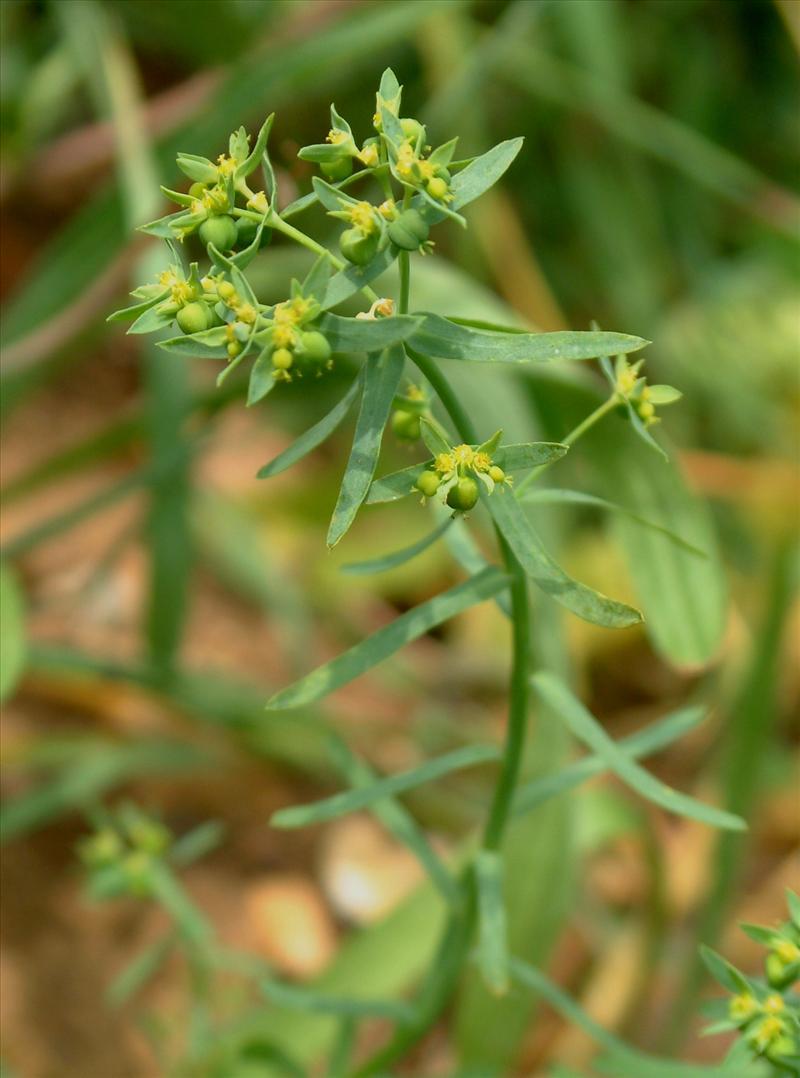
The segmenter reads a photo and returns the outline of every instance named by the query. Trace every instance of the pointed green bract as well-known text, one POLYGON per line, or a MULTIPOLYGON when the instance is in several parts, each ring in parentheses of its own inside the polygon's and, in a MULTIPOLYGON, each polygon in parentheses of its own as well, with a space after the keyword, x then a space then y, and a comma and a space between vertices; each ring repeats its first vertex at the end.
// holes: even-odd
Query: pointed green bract
POLYGON ((263 479, 276 475, 290 467, 306 456, 325 441, 338 427, 344 419, 361 388, 363 372, 359 373, 348 391, 329 413, 297 439, 294 443, 258 471, 257 478, 263 479))
POLYGON ((383 318, 347 318, 332 314, 326 314, 319 320, 319 329, 326 337, 333 351, 342 353, 361 352, 378 352, 411 337, 420 323, 420 319, 406 315, 383 318))
POLYGON ((499 594, 507 585, 508 579, 498 568, 490 567, 472 578, 415 607, 349 650, 273 696, 266 706, 270 710, 299 707, 320 699, 356 678, 423 634, 473 605, 499 594))
POLYGON ((495 522, 528 576, 541 590, 584 620, 609 628, 626 628, 642 621, 641 613, 624 603, 611 599, 570 577, 554 560, 545 549, 519 502, 510 491, 503 490, 485 500, 495 522))
POLYGON ((655 778, 632 760, 608 735, 596 720, 560 679, 548 672, 538 672, 531 680, 537 693, 569 727, 574 736, 598 754, 615 774, 642 796, 672 813, 685 816, 725 830, 743 830, 747 826, 740 817, 705 804, 674 790, 655 778))
POLYGON ((326 310, 337 306, 369 284, 388 269, 397 258, 397 250, 391 245, 378 252, 373 260, 365 266, 361 267, 353 265, 335 274, 330 281, 324 295, 321 299, 321 307, 326 310))
POLYGON ((402 346, 396 345, 375 356, 369 356, 366 362, 361 406, 356 425, 353 444, 327 536, 327 544, 331 548, 338 543, 352 524, 359 509, 367 495, 377 464, 383 433, 402 375, 405 358, 402 346))
POLYGON ((181 336, 157 342, 158 347, 168 352, 193 358, 227 358, 227 343, 228 339, 226 326, 219 326, 187 336, 181 336))
POLYGON ((459 770, 495 761, 500 758, 500 751, 494 746, 473 745, 464 747, 442 756, 431 759, 413 769, 374 781, 368 785, 340 793, 321 801, 306 805, 295 806, 280 810, 271 817, 270 826, 285 829, 295 829, 330 820, 371 806, 390 796, 405 792, 459 770))

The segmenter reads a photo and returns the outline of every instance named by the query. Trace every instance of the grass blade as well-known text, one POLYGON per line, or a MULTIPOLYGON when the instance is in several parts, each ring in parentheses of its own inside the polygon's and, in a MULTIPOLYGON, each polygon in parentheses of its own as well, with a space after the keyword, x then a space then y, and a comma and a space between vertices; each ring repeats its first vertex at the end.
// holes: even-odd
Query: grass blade
POLYGON ((419 636, 473 605, 496 595, 507 586, 507 577, 498 569, 492 567, 408 611, 368 638, 276 694, 266 704, 268 710, 299 707, 320 699, 367 671, 419 636))
POLYGON ((0 701, 5 700, 13 691, 24 669, 27 649, 25 626, 25 608, 22 592, 10 568, 0 563, 0 701))
POLYGON ((479 918, 479 931, 477 961, 487 986, 494 995, 501 996, 507 993, 509 986, 509 958, 507 946, 507 927, 502 885, 503 866, 501 857, 496 851, 480 850, 476 856, 475 863, 479 918))
POLYGON ((742 830, 747 826, 740 817, 700 802, 665 785, 639 766, 613 740, 560 679, 547 672, 539 672, 530 680, 538 694, 568 726, 575 736, 604 759, 608 767, 624 782, 645 798, 674 814, 681 815, 727 830, 742 830))
POLYGON ((373 805, 388 797, 416 788, 458 770, 498 760, 501 754, 495 746, 474 745, 461 748, 427 761, 416 768, 377 780, 368 786, 342 792, 311 804, 295 806, 277 811, 270 819, 271 826, 282 829, 295 829, 330 820, 373 805))

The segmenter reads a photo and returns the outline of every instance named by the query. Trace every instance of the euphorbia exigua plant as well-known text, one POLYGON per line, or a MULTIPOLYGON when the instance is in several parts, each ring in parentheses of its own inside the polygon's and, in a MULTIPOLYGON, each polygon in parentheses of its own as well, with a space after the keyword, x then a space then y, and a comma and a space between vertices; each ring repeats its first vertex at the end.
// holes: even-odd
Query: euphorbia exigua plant
MULTIPOLYGON (((623 781, 664 809, 721 827, 739 828, 742 821, 658 783, 635 759, 673 740, 700 718, 696 710, 677 713, 622 744, 615 743, 555 674, 531 668, 531 585, 582 619, 607 628, 624 628, 642 621, 638 611, 570 577, 545 548, 529 516, 536 478, 575 447, 584 433, 612 412, 621 412, 648 446, 662 452, 650 432, 658 407, 680 398, 672 386, 648 386, 637 354, 648 342, 625 333, 593 331, 535 333, 408 309, 412 255, 430 252, 436 227, 467 227, 462 211, 499 180, 519 152, 521 139, 503 142, 477 158, 456 157, 457 138, 432 149, 425 126, 401 111, 401 88, 391 70, 382 76, 370 137, 359 141, 333 106, 327 139, 300 150, 300 157, 319 165, 312 192, 280 209, 267 143, 273 117, 267 119, 253 145, 241 127, 217 161, 182 153, 177 163, 192 183, 186 192, 165 190, 180 209, 142 228, 166 241, 169 258, 158 280, 135 289, 137 304, 110 317, 135 319, 128 332, 174 331, 160 346, 167 352, 221 360, 218 382, 249 363, 248 405, 255 405, 271 392, 310 392, 342 354, 363 358, 349 390, 333 410, 258 473, 266 479, 299 461, 333 432, 359 400, 354 438, 326 539, 330 548, 342 541, 362 507, 414 497, 441 516, 427 538, 382 559, 349 567, 366 573, 410 560, 452 527, 470 526, 481 504, 489 512, 497 543, 493 565, 473 550, 462 557, 467 579, 409 611, 356 646, 272 696, 268 709, 293 709, 318 701, 432 628, 479 602, 494 598, 509 617, 513 640, 505 744, 463 747, 401 774, 369 779, 341 741, 335 749, 355 787, 317 804, 289 807, 273 816, 274 827, 300 827, 380 803, 392 805, 389 825, 417 854, 448 905, 447 927, 429 972, 410 1003, 321 997, 307 990, 289 990, 261 970, 264 990, 288 1005, 327 1011, 344 1019, 336 1074, 382 1075, 425 1035, 451 998, 465 964, 475 959, 490 990, 502 996, 513 980, 547 994, 549 981, 507 951, 503 899, 503 840, 510 819, 582 780, 592 769, 572 766, 546 780, 519 781, 531 696, 539 696, 593 754, 592 768, 613 770, 623 781), (558 442, 507 443, 501 431, 482 430, 439 361, 518 365, 597 359, 610 387, 606 401, 558 442), (481 763, 497 767, 492 797, 481 836, 456 868, 444 862, 394 796, 445 774, 481 763), (275 233, 318 255, 306 279, 288 281, 284 300, 263 304, 246 276, 248 267, 275 233), (364 1060, 345 1050, 356 1022, 376 1013, 393 1020, 395 1027, 385 1047, 364 1060), (407 468, 375 478, 386 425, 403 441, 419 444, 418 461, 407 468), (332 251, 291 222, 317 203, 344 226, 332 251), (392 295, 378 295, 371 285, 394 265, 398 281, 392 295), (334 312, 354 296, 364 305, 353 318, 334 312), (191 247, 202 253, 202 263, 184 258, 191 247)), ((163 868, 164 854, 144 854, 160 866, 149 891, 141 856, 136 861, 138 890, 169 899, 179 925, 182 907, 163 868)), ((220 962, 220 952, 196 926, 185 934, 195 962, 220 962)))

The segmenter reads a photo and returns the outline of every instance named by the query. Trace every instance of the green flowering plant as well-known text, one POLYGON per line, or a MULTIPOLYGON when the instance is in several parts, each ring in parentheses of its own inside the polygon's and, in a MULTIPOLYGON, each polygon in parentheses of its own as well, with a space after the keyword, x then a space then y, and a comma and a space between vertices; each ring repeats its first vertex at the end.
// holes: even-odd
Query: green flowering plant
POLYGON ((765 949, 764 974, 760 979, 747 976, 709 947, 702 948, 702 956, 710 973, 731 995, 714 1010, 723 1013, 704 1030, 709 1035, 736 1031, 740 1037, 739 1043, 752 1058, 761 1059, 770 1064, 774 1075, 800 1075, 800 995, 797 990, 800 983, 800 898, 790 890, 787 894, 790 916, 788 921, 774 928, 760 925, 741 924, 743 931, 765 949))
MULTIPOLYGON (((583 620, 612 629, 640 624, 641 612, 569 576, 543 544, 529 511, 536 498, 531 485, 606 416, 622 411, 647 447, 664 452, 652 434, 656 408, 681 397, 671 386, 647 386, 640 361, 627 358, 649 343, 638 336, 598 330, 536 333, 409 308, 412 256, 431 252, 433 230, 442 224, 468 225, 463 210, 501 179, 521 149, 522 139, 504 141, 480 156, 456 159, 457 138, 432 149, 423 123, 401 114, 402 90, 392 70, 385 71, 378 90, 371 134, 360 140, 333 106, 328 137, 299 151, 300 157, 319 166, 310 191, 282 208, 267 145, 273 117, 265 122, 252 145, 241 127, 218 160, 180 153, 177 164, 191 182, 187 192, 163 190, 180 208, 141 229, 166 241, 169 262, 156 281, 133 290, 136 303, 110 317, 134 321, 128 332, 172 332, 157 343, 166 353, 219 360, 218 383, 249 362, 247 404, 253 406, 273 392, 306 388, 344 358, 358 369, 348 391, 331 411, 258 472, 261 478, 272 477, 305 457, 335 431, 358 400, 354 435, 327 535, 329 548, 341 542, 363 508, 414 496, 440 519, 424 539, 391 555, 343 567, 349 572, 372 573, 407 562, 450 531, 453 555, 466 572, 465 580, 411 609, 361 642, 273 695, 268 710, 296 709, 315 703, 461 611, 492 598, 509 617, 513 637, 505 743, 464 746, 396 775, 376 776, 332 733, 332 754, 348 788, 323 801, 282 809, 270 821, 278 828, 304 827, 361 809, 372 809, 418 857, 447 907, 446 926, 430 968, 411 1002, 333 997, 283 984, 268 970, 209 943, 203 962, 252 975, 270 999, 342 1020, 330 1074, 384 1075, 426 1034, 451 1001, 464 969, 474 962, 493 996, 524 989, 545 994, 574 1020, 583 1013, 540 973, 510 952, 505 914, 503 844, 511 820, 579 782, 595 769, 612 771, 628 786, 666 811, 736 831, 744 821, 655 781, 635 758, 673 741, 701 718, 696 709, 667 717, 631 744, 613 741, 562 680, 547 670, 532 671, 530 585, 583 620), (611 387, 608 398, 559 441, 505 442, 502 430, 480 433, 440 361, 514 366, 597 360, 611 387), (434 849, 397 796, 453 772, 481 764, 497 770, 485 822, 467 857, 447 861, 434 849), (592 764, 551 777, 524 779, 523 750, 534 695, 590 750, 592 764), (270 237, 281 237, 317 255, 305 279, 287 281, 285 300, 262 303, 246 272, 270 237), (421 446, 417 463, 376 478, 383 436, 388 426, 402 442, 421 446), (316 205, 343 226, 334 251, 291 222, 316 205), (365 1060, 356 1058, 355 1025, 377 1015, 393 1025, 387 1042, 365 1060), (496 563, 480 554, 467 529, 487 510, 496 538, 496 563), (398 268, 394 295, 380 295, 372 286, 392 267, 398 268), (335 312, 348 300, 363 305, 354 317, 335 312)), ((606 1035, 614 1053, 629 1051, 606 1035)), ((657 528, 685 548, 685 540, 657 528)), ((629 513, 643 527, 656 526, 629 513)))

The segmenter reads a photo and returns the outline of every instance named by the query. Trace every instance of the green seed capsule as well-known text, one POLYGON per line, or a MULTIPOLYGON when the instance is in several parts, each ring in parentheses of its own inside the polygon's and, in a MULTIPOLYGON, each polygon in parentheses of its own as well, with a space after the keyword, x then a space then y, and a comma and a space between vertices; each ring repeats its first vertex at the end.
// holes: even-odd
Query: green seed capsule
POLYGON ((429 226, 420 213, 414 209, 408 209, 401 212, 399 216, 389 224, 387 231, 390 239, 394 245, 402 250, 415 251, 427 240, 430 230, 429 226))
POLYGON ((379 237, 377 233, 366 235, 358 228, 352 228, 344 231, 339 240, 340 249, 344 257, 353 264, 363 266, 369 263, 374 257, 377 252, 379 237))
POLYGON ((201 199, 206 190, 206 186, 199 182, 193 182, 189 188, 188 193, 193 199, 201 199))
POLYGON ((470 477, 462 477, 447 493, 447 504, 456 511, 467 512, 473 508, 478 501, 479 491, 477 482, 470 477))
POLYGON ((417 120, 413 118, 400 118, 400 124, 405 138, 409 140, 416 145, 421 134, 424 141, 425 133, 425 127, 417 120))
POLYGON ((331 348, 329 343, 325 336, 320 332, 311 330, 300 333, 300 343, 303 355, 312 362, 321 363, 325 363, 330 359, 331 353, 331 348))
POLYGON ((498 465, 493 465, 489 468, 488 475, 493 481, 498 484, 502 483, 505 479, 505 473, 498 465))
POLYGON ((184 334, 192 334, 200 332, 209 328, 211 321, 210 312, 207 306, 200 302, 192 302, 179 309, 176 315, 176 321, 184 334))
POLYGON ((233 340, 228 343, 226 348, 229 358, 234 359, 242 352, 242 346, 240 342, 233 340))
POLYGON ((353 170, 353 163, 350 156, 346 156, 333 161, 326 162, 322 162, 320 166, 321 171, 325 177, 334 182, 337 182, 345 179, 351 175, 353 170))
POLYGON ((237 231, 236 224, 232 217, 225 214, 220 214, 209 218, 200 225, 199 234, 202 243, 207 246, 212 243, 220 251, 225 252, 233 249, 237 241, 237 231))
POLYGON ((434 496, 439 487, 441 481, 435 471, 425 470, 419 477, 416 482, 417 489, 426 497, 430 497, 434 496))
MULTIPOLYGON (((237 249, 242 249, 251 245, 254 241, 259 227, 257 222, 249 218, 242 217, 237 219, 235 223, 236 226, 237 238, 235 245, 237 249)), ((260 249, 268 246, 271 241, 272 235, 272 229, 265 227, 262 231, 259 246, 260 249)))
POLYGON ((797 962, 786 964, 776 952, 771 952, 766 956, 765 967, 766 977, 771 987, 781 990, 793 983, 797 976, 797 962))
POLYGON ((420 416, 415 414, 401 409, 394 412, 391 423, 393 432, 397 438, 403 441, 415 441, 419 439, 421 432, 420 416))
POLYGON ((271 360, 273 367, 277 370, 288 370, 293 365, 293 354, 286 348, 277 348, 272 354, 271 360))

